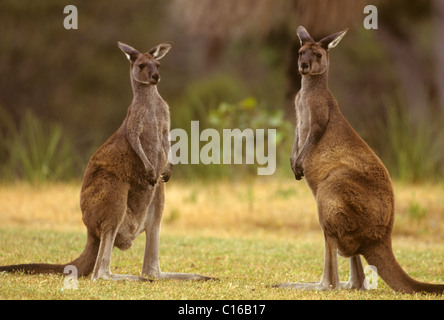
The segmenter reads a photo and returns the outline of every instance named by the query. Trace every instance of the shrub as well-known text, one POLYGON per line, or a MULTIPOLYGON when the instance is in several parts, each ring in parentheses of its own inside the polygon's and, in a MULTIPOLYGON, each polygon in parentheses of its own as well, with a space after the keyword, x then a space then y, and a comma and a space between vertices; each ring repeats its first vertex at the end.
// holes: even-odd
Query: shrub
POLYGON ((427 180, 436 180, 444 177, 444 157, 442 152, 444 144, 444 137, 441 126, 444 116, 439 114, 433 115, 427 113, 415 114, 411 111, 394 104, 387 104, 387 115, 386 123, 382 125, 383 157, 388 166, 391 173, 394 177, 406 182, 415 182, 427 180))
POLYGON ((49 180, 61 180, 74 178, 76 174, 76 168, 80 161, 74 149, 70 139, 64 135, 62 127, 56 124, 44 124, 35 114, 28 110, 19 125, 15 125, 11 118, 3 110, 1 123, 4 129, 0 133, 1 137, 0 154, 3 164, 2 170, 3 172, 2 178, 11 180, 16 179, 22 179, 31 182, 41 182, 49 180))

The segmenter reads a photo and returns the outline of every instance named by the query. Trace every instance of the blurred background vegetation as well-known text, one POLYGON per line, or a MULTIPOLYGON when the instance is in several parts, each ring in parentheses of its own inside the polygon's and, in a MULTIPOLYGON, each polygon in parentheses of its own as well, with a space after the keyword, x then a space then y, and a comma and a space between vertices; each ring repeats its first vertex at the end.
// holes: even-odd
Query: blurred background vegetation
MULTIPOLYGON (((275 175, 292 176, 288 161, 294 134, 294 96, 301 86, 296 64, 299 42, 296 35, 296 26, 304 24, 315 40, 348 27, 349 32, 338 48, 331 52, 330 80, 329 85, 347 119, 383 160, 394 178, 405 181, 439 180, 444 178, 444 0, 414 0, 408 1, 304 0, 180 0, 80 1, 50 0, 43 2, 19 0, 0 0, 0 181, 24 180, 36 181, 80 179, 89 157, 122 123, 132 98, 128 62, 117 46, 117 40, 127 43, 144 52, 162 41, 172 41, 176 45, 162 62, 162 80, 158 90, 170 106, 173 128, 190 129, 190 120, 200 120, 200 128, 276 128, 278 133, 278 169, 275 175), (78 8, 78 30, 67 30, 63 28, 64 8, 69 3, 78 8), (378 7, 378 30, 365 30, 363 9, 368 3, 378 7)), ((257 171, 238 165, 178 165, 174 173, 177 178, 246 176, 257 171)))

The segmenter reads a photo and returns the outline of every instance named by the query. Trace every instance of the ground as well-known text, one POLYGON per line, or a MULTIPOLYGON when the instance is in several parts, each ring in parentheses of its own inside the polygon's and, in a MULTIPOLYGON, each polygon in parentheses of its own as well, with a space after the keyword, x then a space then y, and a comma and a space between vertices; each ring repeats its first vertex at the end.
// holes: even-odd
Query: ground
MULTIPOLYGON (((65 282, 68 275, 46 275, 0 274, 0 299, 247 299, 259 300, 334 299, 442 299, 442 297, 429 294, 406 295, 393 292, 380 278, 377 289, 365 292, 349 291, 314 292, 272 288, 274 284, 285 282, 319 281, 323 265, 323 240, 317 219, 315 202, 305 182, 272 178, 256 178, 240 182, 224 181, 210 182, 206 181, 190 182, 171 180, 167 185, 167 202, 162 225, 160 248, 160 262, 163 272, 192 272, 218 278, 218 281, 199 282, 161 281, 146 283, 100 281, 92 282, 87 278, 79 278, 77 289, 66 289, 65 282)), ((65 263, 77 257, 84 248, 86 237, 79 206, 80 182, 34 185, 19 183, 0 186, 0 265, 36 262, 65 263)), ((411 185, 395 183, 396 213, 393 241, 394 254, 405 271, 418 280, 444 284, 444 184, 411 185)), ((141 274, 145 238, 142 234, 128 251, 113 250, 112 271, 116 273, 141 274)), ((341 280, 346 281, 348 277, 348 260, 339 258, 339 269, 341 280)))

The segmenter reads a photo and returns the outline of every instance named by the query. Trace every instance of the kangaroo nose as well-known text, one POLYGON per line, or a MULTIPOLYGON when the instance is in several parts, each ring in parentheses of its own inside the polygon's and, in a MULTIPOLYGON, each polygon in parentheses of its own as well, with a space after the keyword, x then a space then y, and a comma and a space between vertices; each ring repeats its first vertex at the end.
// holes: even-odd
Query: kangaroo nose
POLYGON ((155 84, 156 83, 159 81, 160 77, 158 73, 155 73, 151 75, 151 78, 155 84))
POLYGON ((304 69, 308 68, 309 66, 310 65, 306 62, 302 62, 304 63, 301 63, 301 68, 304 69))

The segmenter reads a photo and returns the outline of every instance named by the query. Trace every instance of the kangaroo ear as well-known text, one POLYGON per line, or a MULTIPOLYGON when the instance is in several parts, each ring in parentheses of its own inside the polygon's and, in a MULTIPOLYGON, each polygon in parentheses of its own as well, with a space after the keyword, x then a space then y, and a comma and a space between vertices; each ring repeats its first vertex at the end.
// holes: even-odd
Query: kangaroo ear
POLYGON ((147 52, 150 54, 157 60, 159 60, 163 58, 166 55, 173 45, 173 43, 169 42, 164 42, 166 43, 162 43, 154 47, 150 50, 147 52))
POLYGON ((140 52, 132 47, 123 43, 119 42, 118 41, 118 45, 120 49, 124 52, 130 62, 134 62, 140 54, 140 52))
POLYGON ((328 50, 337 46, 337 45, 342 39, 345 35, 347 33, 348 29, 346 29, 342 31, 331 35, 324 38, 319 41, 319 42, 324 49, 328 51, 328 50))
POLYGON ((300 45, 302 46, 307 42, 314 42, 314 41, 310 35, 309 35, 307 31, 303 26, 299 26, 297 29, 297 34, 300 40, 300 45))

